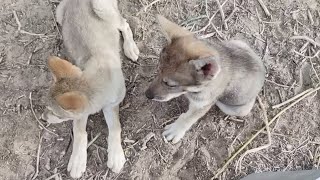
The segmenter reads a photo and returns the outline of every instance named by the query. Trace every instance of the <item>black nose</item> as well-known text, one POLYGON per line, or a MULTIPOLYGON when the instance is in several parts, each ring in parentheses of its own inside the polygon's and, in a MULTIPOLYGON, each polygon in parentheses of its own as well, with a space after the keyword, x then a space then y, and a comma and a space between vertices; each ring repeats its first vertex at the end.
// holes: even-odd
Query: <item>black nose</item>
POLYGON ((149 88, 145 93, 146 97, 149 99, 154 99, 154 95, 155 96, 151 90, 149 88))

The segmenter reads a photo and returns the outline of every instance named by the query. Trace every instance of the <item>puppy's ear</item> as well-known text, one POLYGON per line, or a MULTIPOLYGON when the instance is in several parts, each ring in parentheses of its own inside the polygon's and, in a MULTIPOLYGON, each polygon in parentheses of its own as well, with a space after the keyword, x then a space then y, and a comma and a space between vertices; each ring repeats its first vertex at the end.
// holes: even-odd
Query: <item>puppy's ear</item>
POLYGON ((221 68, 219 62, 218 63, 219 59, 218 58, 213 56, 209 56, 209 57, 202 58, 194 60, 190 60, 189 63, 193 68, 195 71, 196 78, 200 81, 206 80, 210 80, 215 78, 220 72, 221 68))
POLYGON ((51 56, 50 58, 49 56, 48 63, 49 69, 50 69, 54 76, 55 81, 60 79, 63 78, 70 77, 68 78, 80 77, 82 73, 81 69, 79 68, 67 61, 55 56, 51 56))
POLYGON ((192 35, 192 33, 180 26, 170 21, 164 17, 160 15, 157 15, 157 18, 159 23, 162 28, 162 29, 166 35, 167 39, 169 42, 170 43, 172 39, 173 39, 186 36, 192 35))
POLYGON ((64 110, 75 111, 79 112, 80 111, 84 109, 88 102, 88 100, 86 96, 82 93, 78 91, 71 91, 73 92, 69 92, 59 95, 55 98, 57 102, 64 110))

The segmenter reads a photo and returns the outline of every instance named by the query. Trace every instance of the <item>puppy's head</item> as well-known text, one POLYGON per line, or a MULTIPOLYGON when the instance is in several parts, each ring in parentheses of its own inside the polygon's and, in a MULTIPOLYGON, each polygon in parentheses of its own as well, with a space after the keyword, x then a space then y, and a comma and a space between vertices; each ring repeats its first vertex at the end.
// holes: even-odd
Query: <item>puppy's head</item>
POLYGON ((43 113, 43 118, 47 120, 52 118, 52 122, 56 122, 58 117, 62 121, 65 119, 70 119, 79 117, 83 112, 88 104, 87 90, 87 86, 85 81, 81 77, 83 72, 79 68, 67 61, 56 57, 50 57, 48 61, 48 65, 53 75, 54 83, 50 89, 48 106, 44 114, 43 113))
POLYGON ((158 101, 166 101, 189 92, 200 92, 207 83, 218 75, 220 71, 220 67, 218 57, 215 51, 211 49, 203 42, 195 38, 192 33, 161 16, 158 16, 158 20, 168 40, 168 44, 163 49, 160 54, 158 74, 156 78, 151 84, 147 90, 146 93, 147 98, 158 101))

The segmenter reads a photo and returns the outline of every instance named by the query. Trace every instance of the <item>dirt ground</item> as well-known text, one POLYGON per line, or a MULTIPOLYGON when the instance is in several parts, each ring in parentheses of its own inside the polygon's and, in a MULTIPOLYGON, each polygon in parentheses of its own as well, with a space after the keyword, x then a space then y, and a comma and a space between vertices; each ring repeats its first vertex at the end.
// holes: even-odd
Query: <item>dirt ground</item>
MULTIPOLYGON (((106 137, 108 132, 102 113, 90 116, 88 126, 89 141, 101 133, 88 150, 88 164, 86 172, 81 179, 136 179, 178 179, 189 180, 196 179, 203 180, 210 179, 232 154, 263 126, 263 111, 256 102, 251 114, 243 118, 228 117, 214 107, 188 132, 182 141, 175 145, 165 143, 161 136, 164 125, 171 122, 187 109, 188 102, 182 97, 165 103, 153 102, 145 98, 144 91, 156 73, 159 53, 165 42, 154 15, 158 13, 163 15, 187 28, 208 41, 219 41, 234 38, 241 39, 249 43, 262 58, 267 70, 267 80, 260 96, 267 110, 269 120, 286 106, 272 110, 272 105, 278 104, 292 97, 308 88, 318 86, 320 65, 319 57, 320 45, 320 0, 295 1, 291 0, 265 0, 265 4, 272 16, 268 17, 257 0, 232 0, 220 1, 225 17, 223 22, 216 0, 163 0, 153 1, 149 0, 125 1, 120 0, 119 5, 122 15, 128 19, 141 53, 137 64, 123 57, 123 69, 126 75, 127 95, 122 105, 120 114, 123 128, 122 138, 127 160, 124 168, 120 174, 113 174, 107 167, 106 137), (311 39, 291 39, 292 36, 305 36, 311 39), (212 24, 207 23, 213 14, 212 24)), ((71 151, 71 122, 46 126, 46 122, 41 121, 51 133, 41 128, 35 117, 40 117, 46 104, 45 97, 52 80, 46 64, 47 56, 62 53, 60 32, 54 18, 54 12, 60 0, 1 0, 0 5, 0 142, 0 179, 7 180, 34 179, 71 179, 66 170, 71 151)), ((319 102, 319 94, 313 93, 288 110, 270 126, 272 134, 272 145, 266 149, 245 156, 240 167, 236 170, 238 155, 218 178, 229 180, 237 180, 249 173, 267 171, 282 171, 318 168, 320 159, 319 102)), ((245 150, 267 144, 267 134, 263 131, 245 150)))

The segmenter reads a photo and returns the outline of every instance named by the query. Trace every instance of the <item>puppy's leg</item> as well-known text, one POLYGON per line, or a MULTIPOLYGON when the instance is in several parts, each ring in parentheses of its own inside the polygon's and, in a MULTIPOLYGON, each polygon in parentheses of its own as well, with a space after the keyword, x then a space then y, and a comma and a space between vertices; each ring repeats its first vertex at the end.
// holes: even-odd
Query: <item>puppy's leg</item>
POLYGON ((250 113, 251 109, 252 109, 255 102, 255 99, 252 100, 246 104, 237 106, 227 105, 219 101, 216 102, 216 104, 219 108, 222 111, 226 114, 228 115, 235 116, 245 116, 250 113))
POLYGON ((83 172, 85 172, 87 160, 87 134, 86 129, 87 119, 88 115, 84 117, 73 121, 73 133, 74 137, 73 142, 73 148, 71 156, 69 161, 67 170, 71 172, 70 173, 71 177, 76 178, 80 178, 83 172))
POLYGON ((56 12, 56 19, 59 24, 62 25, 63 17, 64 17, 65 7, 68 0, 62 0, 57 7, 56 12))
POLYGON ((126 19, 120 16, 120 25, 119 29, 121 32, 124 40, 123 47, 125 55, 132 60, 135 61, 138 59, 139 51, 139 50, 136 44, 133 39, 133 36, 132 31, 129 25, 126 20, 126 19))
POLYGON ((131 29, 129 25, 126 21, 120 14, 118 8, 117 1, 113 0, 109 1, 103 0, 92 0, 92 4, 93 10, 99 17, 107 21, 113 20, 115 21, 112 21, 114 26, 118 27, 122 34, 124 41, 123 47, 125 55, 132 60, 134 61, 138 60, 139 50, 135 43, 133 39, 133 35, 131 29))
POLYGON ((112 107, 108 106, 102 109, 107 123, 109 132, 108 141, 108 160, 107 165, 113 172, 118 173, 120 172, 126 160, 124 154, 121 144, 121 125, 119 119, 119 105, 112 107))
POLYGON ((185 133, 194 123, 208 112, 212 105, 199 106, 196 104, 192 102, 190 102, 189 109, 186 113, 181 114, 177 120, 173 123, 165 127, 165 131, 163 132, 163 136, 169 141, 173 140, 172 141, 172 143, 176 143, 183 137, 185 133))

